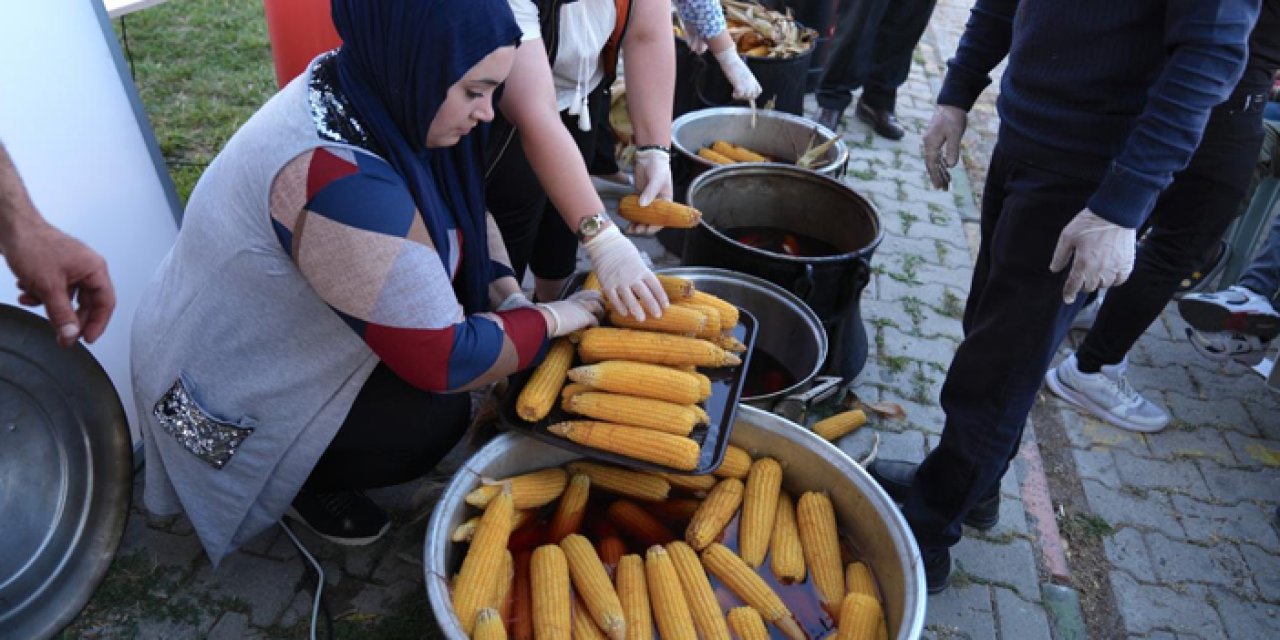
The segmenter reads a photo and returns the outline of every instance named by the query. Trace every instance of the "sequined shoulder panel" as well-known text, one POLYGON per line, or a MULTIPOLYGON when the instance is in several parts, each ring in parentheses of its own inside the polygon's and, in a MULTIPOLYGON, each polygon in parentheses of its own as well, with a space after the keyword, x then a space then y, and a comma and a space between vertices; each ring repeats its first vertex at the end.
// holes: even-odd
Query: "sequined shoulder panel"
POLYGON ((335 54, 331 52, 318 59, 312 66, 308 92, 308 96, 311 114, 319 136, 326 140, 353 145, 377 154, 378 152, 366 129, 360 121, 337 85, 334 63, 335 54))

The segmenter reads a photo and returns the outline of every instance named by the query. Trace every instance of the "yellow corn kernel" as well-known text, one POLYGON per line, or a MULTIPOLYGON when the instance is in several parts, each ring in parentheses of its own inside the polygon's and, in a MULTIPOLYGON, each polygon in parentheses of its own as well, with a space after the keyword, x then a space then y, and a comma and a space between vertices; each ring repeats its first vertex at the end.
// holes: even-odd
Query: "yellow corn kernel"
POLYGON ((670 484, 662 477, 652 473, 633 471, 614 466, 588 462, 575 461, 566 465, 570 473, 583 474, 590 477, 592 486, 594 488, 648 502, 659 502, 667 499, 670 491, 670 484))
POLYGON ((548 468, 500 480, 482 479, 483 486, 477 488, 466 496, 466 503, 483 509, 492 498, 499 494, 503 485, 510 484, 515 509, 530 509, 540 507, 551 502, 560 496, 566 486, 568 477, 563 469, 555 468, 548 468))
POLYGON ((736 353, 743 353, 747 349, 746 345, 735 337, 727 335, 719 335, 710 339, 724 350, 736 353))
POLYGON ((493 583, 500 579, 504 554, 511 531, 511 520, 514 512, 510 491, 502 491, 486 508, 458 574, 453 592, 454 610, 465 632, 470 634, 474 627, 477 613, 481 608, 488 606, 493 595, 493 583))
POLYGON ((572 602, 568 564, 564 553, 558 545, 544 545, 537 548, 532 555, 530 567, 532 613, 534 636, 537 640, 563 640, 571 637, 572 602))
POLYGON ((575 474, 571 478, 567 487, 557 505, 556 510, 548 527, 547 535, 550 542, 557 543, 567 535, 577 532, 584 517, 586 504, 589 496, 590 482, 589 476, 581 474, 575 474))
POLYGON ((721 335, 723 330, 721 325, 720 312, 719 308, 709 304, 699 304, 691 302, 683 302, 671 305, 698 311, 707 317, 706 327, 703 332, 698 334, 698 337, 705 338, 714 342, 716 337, 721 335))
POLYGON ((506 640, 507 636, 502 618, 497 610, 490 608, 484 608, 477 613, 474 630, 472 636, 473 640, 506 640))
POLYGON ((672 540, 676 537, 667 526, 636 503, 626 500, 616 500, 606 510, 609 519, 623 535, 638 541, 646 548, 655 544, 664 544, 672 540))
POLYGON ((571 397, 562 404, 565 411, 608 422, 646 428, 686 437, 697 423, 698 415, 687 405, 682 405, 655 399, 601 392, 584 392, 571 397))
POLYGON ((694 549, 701 550, 718 538, 737 511, 743 498, 744 488, 743 482, 735 478, 727 478, 722 480, 712 489, 696 511, 686 530, 685 539, 694 549))
POLYGON ((590 271, 584 281, 581 287, 582 290, 588 290, 601 291, 602 287, 599 280, 598 276, 595 271, 590 271))
POLYGON ((701 213, 693 207, 667 200, 658 199, 654 200, 647 206, 641 206, 639 202, 639 196, 631 193, 620 200, 618 206, 618 214, 626 220, 635 223, 676 228, 691 228, 697 226, 701 218, 701 213))
POLYGON ((689 405, 698 415, 698 424, 710 424, 710 419, 708 413, 701 406, 695 405, 689 405))
POLYGON ((726 448, 721 465, 712 473, 721 477, 746 478, 752 463, 752 457, 744 450, 730 443, 726 448))
POLYGON ((782 478, 782 467, 774 458, 763 457, 753 462, 747 478, 742 508, 742 515, 739 528, 739 554, 749 567, 756 568, 762 565, 769 549, 769 544, 775 523, 776 511, 782 478))
POLYGON ((692 308, 670 305, 659 317, 647 316, 642 320, 638 320, 632 315, 621 315, 615 310, 610 310, 609 315, 610 324, 618 327, 683 334, 700 334, 706 331, 708 320, 705 314, 692 308))
POLYGON ((496 609, 500 611, 505 607, 511 592, 514 582, 514 558, 512 552, 508 549, 504 549, 501 563, 497 575, 491 586, 492 590, 489 600, 485 607, 496 609))
POLYGON ((803 550, 812 579, 819 596, 819 601, 829 615, 838 620, 839 610, 845 594, 845 584, 834 508, 828 495, 820 492, 806 492, 800 497, 797 507, 797 522, 803 550))
POLYGON ((793 500, 787 492, 780 491, 776 511, 774 531, 771 539, 770 562, 773 574, 781 584, 787 585, 805 581, 806 566, 798 530, 793 500))
POLYGON ((697 442, 688 438, 649 429, 594 421, 566 421, 549 426, 548 431, 582 445, 681 470, 692 470, 696 468, 701 454, 701 447, 697 442))
MULTIPOLYGON (((481 516, 474 516, 456 527, 451 534, 451 540, 454 542, 468 542, 472 540, 481 518, 481 516)), ((513 512, 512 525, 513 531, 529 521, 535 513, 535 510, 529 509, 518 509, 513 512)))
POLYGON ((574 603, 574 611, 572 617, 572 640, 605 640, 606 636, 592 618, 588 609, 579 596, 575 594, 574 603))
POLYGON ((768 158, 745 147, 721 140, 716 140, 712 146, 712 150, 717 152, 738 162, 768 162, 768 158))
POLYGON ((833 415, 814 424, 812 430, 827 441, 833 441, 850 433, 867 423, 867 417, 861 409, 854 409, 833 415))
POLYGON ((843 599, 840 609, 837 640, 875 640, 878 636, 883 623, 883 612, 878 601, 874 598, 860 593, 850 593, 843 599))
POLYGON ((879 599, 878 590, 873 575, 868 565, 860 561, 848 563, 846 570, 846 590, 848 594, 858 593, 879 599))
POLYGON ((652 640, 652 630, 653 622, 645 576, 645 566, 642 557, 633 553, 621 557, 618 562, 616 574, 616 586, 626 622, 626 640, 652 640))
POLYGON ((728 627, 714 591, 696 552, 684 542, 674 541, 665 546, 673 563, 699 636, 704 639, 729 639, 728 627))
POLYGON ((692 281, 682 277, 671 275, 655 274, 663 288, 669 299, 673 303, 691 298, 696 288, 692 281))
POLYGON ((727 164, 734 164, 735 161, 707 147, 703 147, 698 150, 697 155, 716 164, 726 165, 727 164))
POLYGON ((574 382, 565 385, 560 394, 562 406, 572 397, 581 393, 599 391, 590 385, 574 382))
POLYGON ((703 399, 699 379, 691 374, 658 365, 624 360, 614 360, 573 368, 568 373, 569 378, 575 382, 586 384, 601 390, 668 401, 679 404, 693 404, 703 399))
POLYGON ((618 596, 600 559, 590 541, 580 534, 570 534, 559 543, 566 556, 574 589, 582 598, 593 619, 611 640, 625 640, 625 621, 618 596))
POLYGON ((667 479, 672 486, 683 491, 700 495, 704 494, 711 489, 717 484, 718 480, 716 476, 708 474, 702 475, 686 475, 670 473, 663 473, 662 476, 667 479))
POLYGON ((702 552, 702 560, 707 569, 744 602, 758 611, 762 617, 772 623, 789 638, 797 640, 807 637, 800 628, 792 613, 768 584, 728 548, 718 543, 713 543, 702 552))
POLYGON ((696 304, 706 304, 714 307, 720 312, 721 330, 728 330, 732 329, 737 325, 739 317, 739 311, 738 307, 714 295, 701 291, 696 291, 690 301, 696 304))
POLYGON ((530 422, 536 422, 547 416, 553 406, 558 394, 564 383, 574 355, 574 346, 566 338, 558 338, 553 341, 543 362, 536 368, 519 394, 516 405, 517 414, 523 419, 530 422))
POLYGON ((710 367, 737 366, 742 360, 736 355, 725 351, 709 341, 702 339, 641 330, 604 327, 597 327, 585 330, 579 348, 579 354, 583 361, 590 363, 614 360, 627 360, 661 365, 676 366, 692 365, 710 367))
POLYGON ((660 638, 664 640, 696 640, 697 636, 692 621, 691 613, 679 582, 678 574, 668 553, 663 547, 655 545, 647 549, 645 563, 646 580, 654 618, 657 624, 660 638))
POLYGON ((730 609, 728 613, 728 622, 738 640, 768 640, 770 636, 760 615, 755 609, 749 606, 741 606, 730 609))

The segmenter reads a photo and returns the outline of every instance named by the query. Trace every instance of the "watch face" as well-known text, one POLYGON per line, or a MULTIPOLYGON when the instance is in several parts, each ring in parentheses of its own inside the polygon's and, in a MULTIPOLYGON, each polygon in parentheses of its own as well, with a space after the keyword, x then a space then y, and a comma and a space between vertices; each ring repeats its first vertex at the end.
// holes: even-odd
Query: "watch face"
POLYGON ((580 233, 585 236, 593 236, 599 231, 601 224, 598 216, 593 216, 589 218, 583 219, 580 225, 580 233))

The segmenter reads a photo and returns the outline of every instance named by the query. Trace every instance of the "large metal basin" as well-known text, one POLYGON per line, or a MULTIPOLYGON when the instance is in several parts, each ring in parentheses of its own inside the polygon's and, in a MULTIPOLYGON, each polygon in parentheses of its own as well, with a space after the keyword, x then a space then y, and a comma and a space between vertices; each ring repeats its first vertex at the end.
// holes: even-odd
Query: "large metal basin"
MULTIPOLYGON (((920 636, 924 622, 926 597, 923 564, 906 523, 889 498, 852 459, 810 431, 773 414, 748 406, 739 406, 732 442, 755 455, 770 455, 782 462, 786 469, 784 487, 795 494, 812 490, 828 490, 836 510, 839 523, 876 576, 885 599, 889 636, 898 640, 914 640, 920 636)), ((480 476, 503 477, 545 467, 561 465, 578 457, 573 453, 512 433, 502 434, 480 449, 458 472, 446 488, 431 517, 424 543, 424 570, 429 602, 445 636, 459 640, 466 638, 453 613, 449 597, 448 578, 460 566, 465 547, 448 541, 452 530, 475 513, 463 500, 480 476)))

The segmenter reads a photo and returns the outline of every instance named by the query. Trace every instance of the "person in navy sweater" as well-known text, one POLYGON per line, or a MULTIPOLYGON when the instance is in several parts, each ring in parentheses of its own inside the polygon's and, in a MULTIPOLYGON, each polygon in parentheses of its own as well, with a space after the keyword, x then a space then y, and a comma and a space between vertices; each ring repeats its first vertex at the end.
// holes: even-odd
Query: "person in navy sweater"
POLYGON ((1068 4, 1050 0, 977 0, 938 97, 938 107, 926 132, 923 151, 933 184, 944 189, 957 162, 968 111, 989 82, 989 72, 1008 57, 997 104, 1001 125, 982 200, 981 243, 963 319, 965 337, 955 354, 939 397, 947 417, 939 444, 918 466, 890 460, 874 464, 871 472, 899 502, 923 555, 929 593, 938 593, 949 585, 950 547, 960 540, 962 523, 992 527, 998 518, 999 483, 1018 447, 1025 422, 1055 349, 1085 298, 1078 294, 1123 283, 1133 268, 1136 228, 1146 219, 1160 193, 1186 164, 1198 144, 1211 109, 1227 99, 1244 69, 1248 39, 1262 0, 1082 0, 1068 4))

